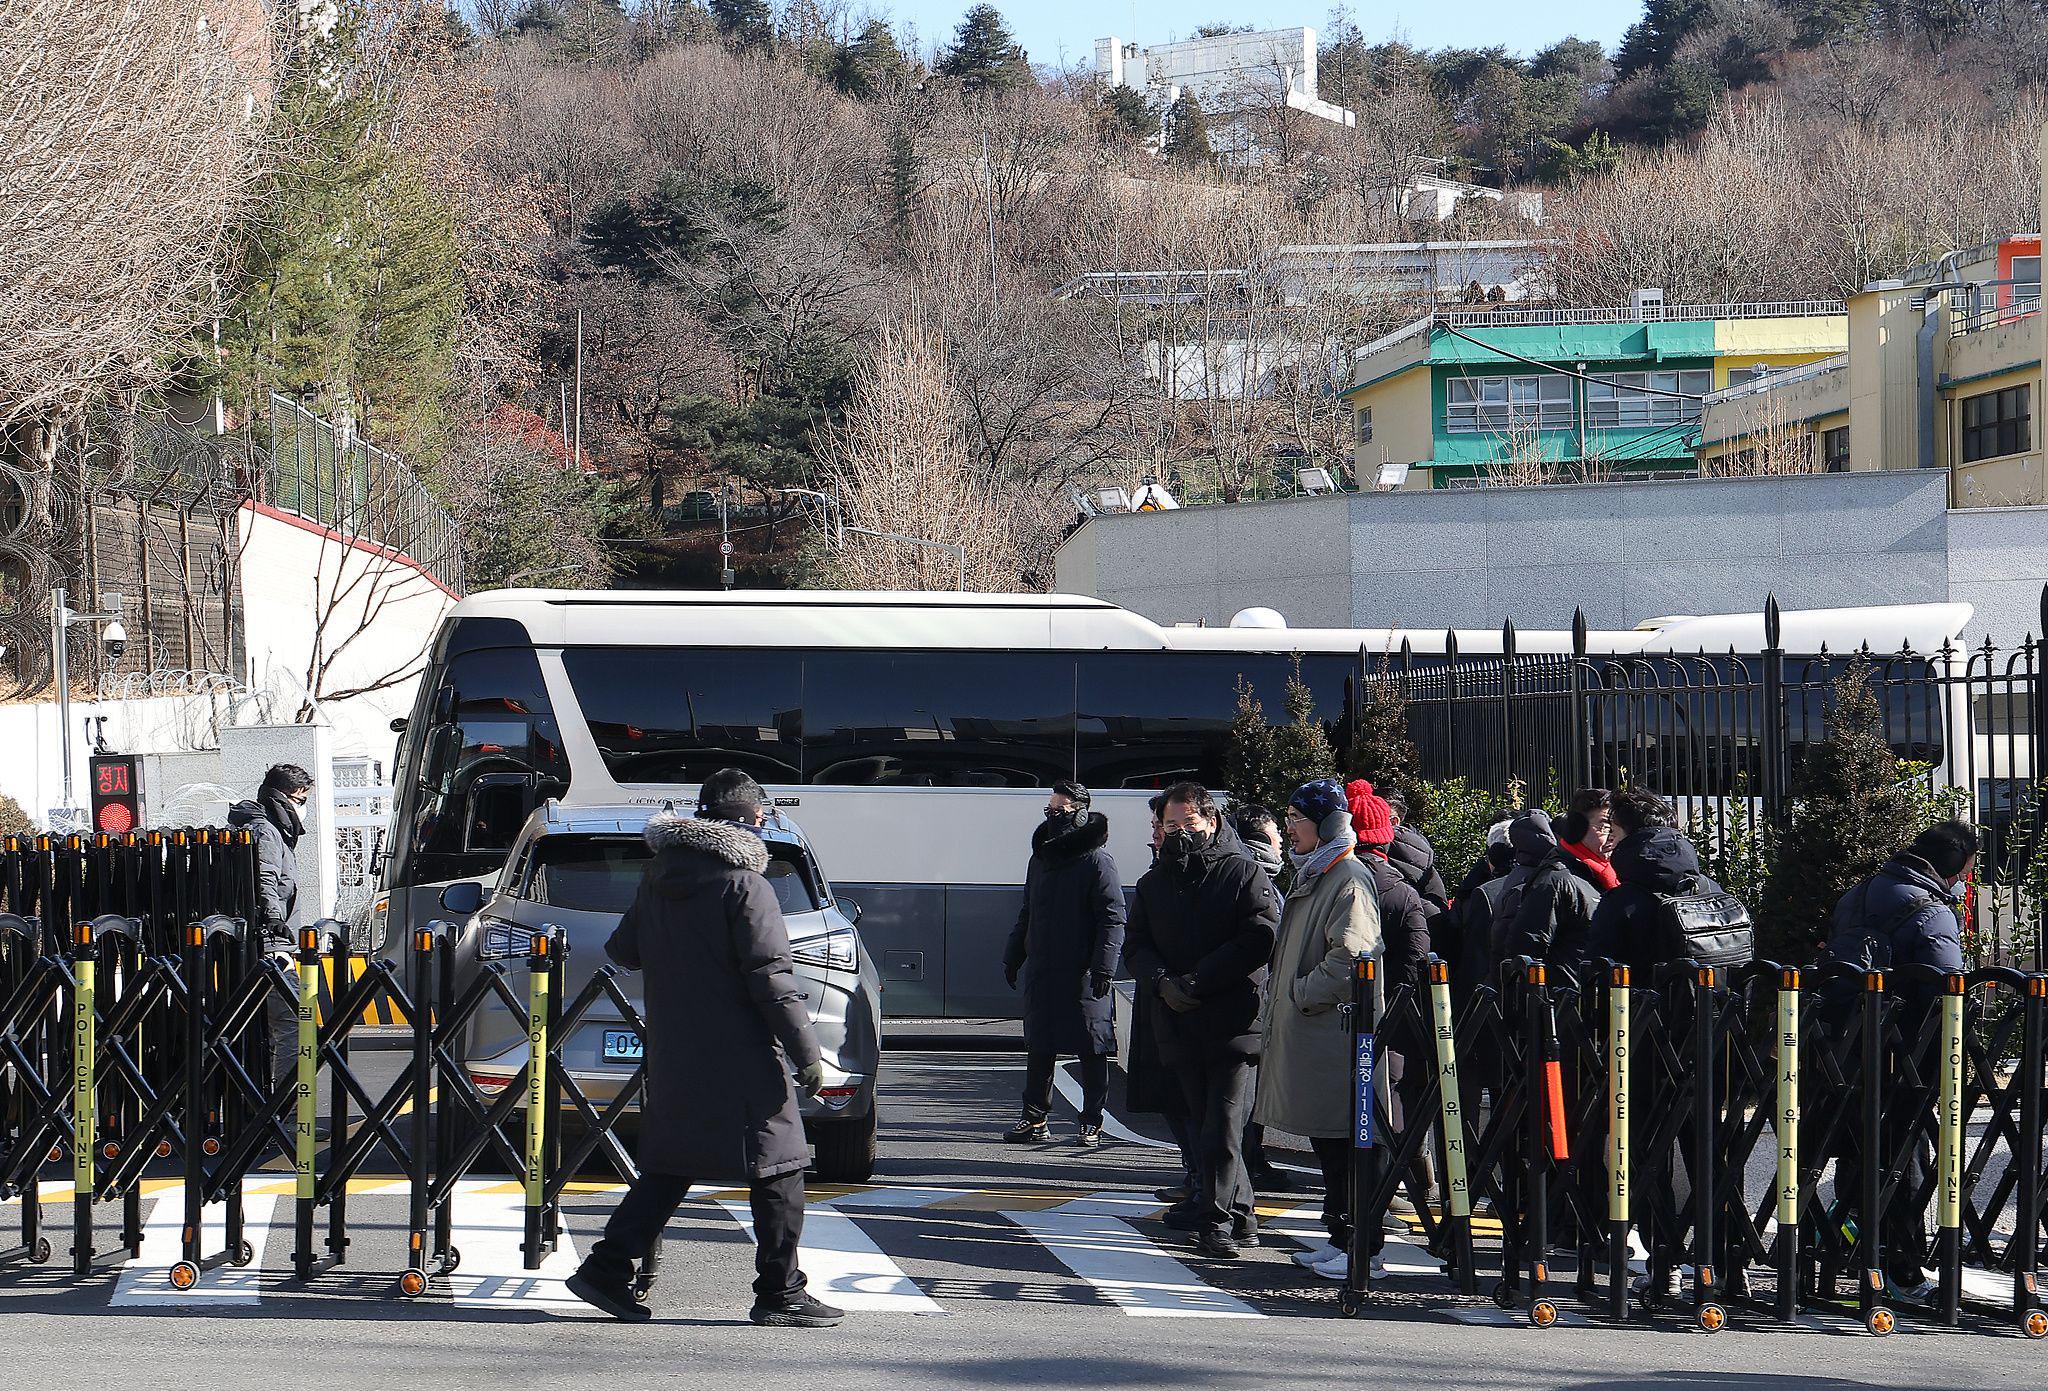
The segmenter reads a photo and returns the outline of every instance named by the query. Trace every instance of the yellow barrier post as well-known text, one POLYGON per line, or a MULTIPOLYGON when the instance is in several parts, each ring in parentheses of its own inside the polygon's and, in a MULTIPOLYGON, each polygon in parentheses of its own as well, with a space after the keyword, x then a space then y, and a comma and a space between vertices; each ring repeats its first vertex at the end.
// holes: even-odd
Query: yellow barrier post
POLYGON ((1628 966, 1614 966, 1609 980, 1607 1056, 1609 1083, 1607 1158, 1609 1175, 1608 1206, 1609 1315, 1617 1322, 1627 1321, 1629 1291, 1628 1238, 1631 1199, 1630 1144, 1631 1107, 1629 1081, 1631 1058, 1631 978, 1628 966))
POLYGON ((1777 1260, 1778 1266, 1777 1313, 1786 1322, 1796 1319, 1798 1304, 1798 1245, 1800 1194, 1800 1033, 1799 970, 1789 968, 1781 973, 1777 994, 1775 1135, 1777 1156, 1776 1175, 1777 1260))
POLYGON ((89 1275, 93 1256, 92 1210, 96 1185, 96 1095, 94 1074, 96 1047, 95 966, 91 926, 81 923, 76 927, 75 946, 72 1045, 72 1077, 74 1220, 73 1267, 76 1276, 89 1275))
POLYGON ((544 932, 532 937, 529 977, 528 1064, 524 1163, 525 1237, 521 1248, 526 1269, 539 1269, 545 1256, 542 1219, 545 1197, 545 1145, 547 1110, 547 1076, 549 1049, 550 939, 544 932))
POLYGON ((296 1238, 294 1256, 296 1272, 302 1280, 311 1275, 314 1215, 317 1189, 315 1167, 318 1046, 318 1000, 320 980, 320 935, 316 929, 308 928, 301 931, 297 967, 297 1015, 295 1153, 296 1238))
POLYGON ((1938 1109, 1938 1144, 1936 1197, 1940 1283, 1940 1313, 1945 1324, 1955 1327, 1960 1317, 1960 1222, 1963 1158, 1964 1008, 1967 980, 1960 972, 1947 976, 1942 1004, 1941 1063, 1938 1109))
POLYGON ((1473 1258, 1465 1123, 1455 1044, 1455 1024, 1448 985, 1448 967, 1444 962, 1432 959, 1429 969, 1430 999, 1437 1066, 1445 1160, 1444 1190, 1449 1250, 1462 1293, 1476 1293, 1476 1274, 1473 1258))

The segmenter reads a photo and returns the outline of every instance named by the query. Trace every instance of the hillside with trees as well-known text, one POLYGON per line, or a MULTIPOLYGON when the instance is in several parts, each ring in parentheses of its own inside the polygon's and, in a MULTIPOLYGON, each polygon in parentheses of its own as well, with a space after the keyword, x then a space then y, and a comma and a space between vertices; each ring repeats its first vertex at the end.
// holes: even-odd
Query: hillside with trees
MULTIPOLYGON (((1195 497, 1256 497, 1304 462, 1347 467, 1351 440, 1336 399, 1350 351, 1418 313, 1412 293, 1350 273, 1279 284, 1239 273, 1293 244, 1541 236, 1559 299, 1594 306, 1658 284, 1677 302, 1837 296, 1934 255, 2034 225, 2048 24, 2025 7, 1854 4, 1854 0, 1653 0, 1616 49, 1565 36, 1535 54, 1369 42, 1342 7, 1321 24, 1321 95, 1358 113, 1350 129, 1307 117, 1255 82, 1225 111, 1102 84, 1024 53, 997 7, 965 8, 954 31, 921 38, 835 0, 465 0, 337 0, 331 30, 280 24, 253 119, 237 124, 220 73, 166 68, 153 108, 216 133, 184 201, 142 208, 87 187, 63 189, 93 231, 58 259, 22 214, 51 200, 13 198, 0 243, 35 294, 1 295, 0 424, 31 471, 92 399, 143 399, 169 381, 217 391, 242 415, 278 390, 410 457, 466 523, 474 583, 717 583, 718 495, 730 488, 733 559, 743 584, 951 584, 950 545, 968 547, 970 586, 1042 587, 1077 488, 1161 476, 1195 497), (62 311, 112 342, 63 361, 37 306, 76 287, 72 264, 140 264, 129 243, 151 245, 153 282, 115 314, 83 304, 62 311), (1468 197, 1447 223, 1407 221, 1401 190, 1423 174, 1546 194, 1540 230, 1498 203, 1468 197), (1091 292, 1081 276, 1172 269, 1206 292, 1146 306, 1091 292), (906 533, 940 545, 914 548, 854 529, 906 533), (1256 145, 1258 160, 1227 158, 1227 137, 1256 145), (829 528, 811 492, 838 498, 829 528)), ((15 143, 62 151, 61 122, 15 143)), ((77 87, 78 111, 131 94, 77 87)), ((11 179, 32 194, 42 166, 17 164, 11 179)), ((135 183, 109 158, 107 190, 135 183)))

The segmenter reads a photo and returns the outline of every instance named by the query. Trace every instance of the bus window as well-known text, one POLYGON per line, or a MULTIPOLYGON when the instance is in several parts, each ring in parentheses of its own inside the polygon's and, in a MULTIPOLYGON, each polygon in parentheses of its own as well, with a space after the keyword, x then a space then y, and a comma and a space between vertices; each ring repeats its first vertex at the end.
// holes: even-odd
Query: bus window
POLYGON ((790 652, 667 648, 570 648, 563 652, 563 664, 610 776, 620 783, 695 783, 721 768, 738 767, 764 783, 800 782, 802 657, 790 652))
MULTIPOLYGON (((1215 789, 1224 786, 1229 730, 1236 716, 1239 680, 1248 681, 1270 724, 1285 723, 1284 699, 1294 660, 1287 654, 1108 652, 1080 654, 1078 682, 1079 780, 1093 788, 1157 789, 1189 777, 1215 789)), ((1334 742, 1343 717, 1346 675, 1356 670, 1356 658, 1342 654, 1310 654, 1302 660, 1301 675, 1316 699, 1317 715, 1334 742)))
POLYGON ((1073 660, 1063 654, 960 651, 944 653, 828 651, 807 654, 804 669, 804 780, 815 785, 958 787, 1042 787, 1074 775, 1073 660))
POLYGON ((566 790, 569 769, 535 654, 529 647, 464 651, 431 672, 421 707, 425 728, 407 732, 409 774, 402 789, 404 822, 411 828, 399 850, 411 862, 394 866, 395 883, 422 883, 486 873, 499 865, 527 811, 542 798, 566 790))

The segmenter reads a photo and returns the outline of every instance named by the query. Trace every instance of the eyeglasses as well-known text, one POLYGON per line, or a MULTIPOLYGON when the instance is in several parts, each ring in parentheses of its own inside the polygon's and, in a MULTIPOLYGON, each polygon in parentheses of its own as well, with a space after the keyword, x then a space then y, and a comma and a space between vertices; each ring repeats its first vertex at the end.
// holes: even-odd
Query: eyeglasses
POLYGON ((1305 815, 1295 808, 1290 807, 1287 811, 1286 818, 1288 823, 1314 824, 1305 815))

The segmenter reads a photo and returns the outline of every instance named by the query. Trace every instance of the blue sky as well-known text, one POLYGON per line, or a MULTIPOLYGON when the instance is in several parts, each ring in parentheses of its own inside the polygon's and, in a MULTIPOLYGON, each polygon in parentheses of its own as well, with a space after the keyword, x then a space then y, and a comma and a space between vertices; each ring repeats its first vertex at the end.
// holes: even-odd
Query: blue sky
MULTIPOLYGON (((1308 24, 1326 32, 1329 7, 1325 0, 1311 0, 1304 5, 1233 3, 1228 0, 1195 0, 1169 4, 1159 0, 995 0, 1035 63, 1058 64, 1090 61, 1094 39, 1109 34, 1147 44, 1185 36, 1197 25, 1212 22, 1274 27, 1308 24)), ((1524 0, 1471 0, 1454 6, 1437 0, 1391 0, 1381 4, 1350 6, 1354 21, 1373 40, 1399 36, 1422 48, 1502 45, 1527 55, 1568 34, 1597 39, 1611 49, 1625 28, 1641 15, 1641 0, 1583 0, 1572 6, 1531 5, 1524 0)), ((874 8, 916 28, 920 49, 948 39, 971 0, 874 0, 874 8)))

